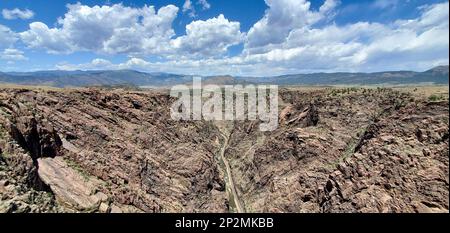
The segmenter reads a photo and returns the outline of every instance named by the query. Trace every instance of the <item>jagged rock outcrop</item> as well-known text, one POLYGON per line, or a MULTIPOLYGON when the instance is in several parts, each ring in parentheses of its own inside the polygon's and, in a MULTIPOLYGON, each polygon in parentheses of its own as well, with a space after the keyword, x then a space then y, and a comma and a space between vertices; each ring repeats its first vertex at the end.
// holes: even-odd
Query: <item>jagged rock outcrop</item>
POLYGON ((61 140, 58 135, 50 125, 42 126, 38 126, 37 120, 34 118, 27 119, 26 117, 18 117, 19 121, 15 123, 11 123, 10 128, 10 132, 11 136, 22 148, 30 153, 31 157, 35 160, 42 157, 54 157, 58 155, 60 148, 62 144, 61 140))
POLYGON ((51 190, 55 195, 58 202, 62 205, 66 205, 70 208, 80 211, 98 210, 101 204, 109 204, 107 195, 98 191, 104 183, 99 180, 86 174, 83 174, 82 171, 72 168, 60 157, 55 158, 42 158, 38 159, 38 175, 45 184, 49 186, 51 190))
MULTIPOLYGON (((173 101, 166 93, 152 92, 135 92, 120 90, 110 90, 88 89, 59 91, 47 90, 6 89, 0 92, 2 117, 0 121, 8 133, 20 147, 31 156, 41 177, 50 188, 58 201, 76 203, 75 207, 70 205, 65 206, 76 211, 85 210, 95 202, 88 197, 84 198, 85 204, 78 200, 69 200, 65 197, 75 193, 65 193, 60 190, 71 190, 61 184, 70 181, 63 179, 56 179, 57 170, 67 171, 63 174, 74 174, 59 163, 50 163, 52 157, 60 161, 60 157, 74 164, 88 176, 102 181, 104 184, 99 186, 97 191, 104 193, 109 198, 108 209, 102 204, 102 209, 118 212, 136 211, 153 212, 227 212, 223 180, 219 173, 215 158, 220 146, 221 135, 211 122, 175 122, 170 119, 170 106, 173 101)), ((73 191, 85 185, 77 181, 73 191)), ((77 180, 77 176, 67 176, 77 180)))
POLYGON ((291 89, 280 89, 280 126, 273 132, 259 132, 258 122, 242 121, 217 123, 204 121, 171 121, 169 107, 174 100, 164 91, 136 91, 116 89, 76 89, 54 90, 0 89, 0 212, 226 212, 239 210, 249 212, 449 212, 448 101, 433 102, 389 89, 335 89, 301 90, 291 89))
POLYGON ((226 155, 230 162, 238 193, 247 210, 253 212, 448 212, 449 175, 448 150, 448 102, 430 103, 426 100, 415 99, 408 94, 397 92, 387 89, 346 90, 340 91, 328 90, 297 93, 289 89, 279 93, 286 106, 281 106, 280 117, 280 127, 272 133, 262 133, 253 128, 249 131, 250 122, 236 123, 226 155))
POLYGON ((411 105, 396 112, 387 118, 383 118, 373 125, 363 137, 365 142, 355 149, 354 153, 339 164, 334 172, 330 174, 327 184, 330 188, 325 188, 322 207, 324 212, 448 212, 449 206, 449 172, 448 163, 449 159, 447 134, 448 130, 448 103, 433 104, 411 105), (417 131, 425 132, 428 142, 423 142, 423 135, 413 135, 417 131))
POLYGON ((42 183, 38 175, 36 167, 30 155, 23 150, 19 145, 9 144, 11 139, 1 126, 0 128, 0 146, 2 149, 0 155, 0 212, 18 212, 29 213, 52 212, 65 212, 69 211, 58 207, 52 194, 44 183, 42 183))

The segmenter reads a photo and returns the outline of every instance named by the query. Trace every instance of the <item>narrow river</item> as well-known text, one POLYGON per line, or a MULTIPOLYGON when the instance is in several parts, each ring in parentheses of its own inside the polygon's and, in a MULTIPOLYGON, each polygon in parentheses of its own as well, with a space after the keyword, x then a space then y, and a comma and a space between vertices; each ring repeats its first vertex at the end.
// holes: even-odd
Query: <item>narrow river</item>
POLYGON ((222 136, 224 141, 220 150, 219 160, 221 161, 224 166, 224 169, 226 173, 226 178, 225 178, 227 194, 228 194, 230 205, 235 207, 235 211, 238 213, 243 213, 245 212, 245 208, 244 208, 236 189, 230 165, 228 161, 225 156, 226 150, 227 150, 230 137, 231 133, 226 132, 226 130, 221 127, 218 127, 221 132, 221 136, 222 136))

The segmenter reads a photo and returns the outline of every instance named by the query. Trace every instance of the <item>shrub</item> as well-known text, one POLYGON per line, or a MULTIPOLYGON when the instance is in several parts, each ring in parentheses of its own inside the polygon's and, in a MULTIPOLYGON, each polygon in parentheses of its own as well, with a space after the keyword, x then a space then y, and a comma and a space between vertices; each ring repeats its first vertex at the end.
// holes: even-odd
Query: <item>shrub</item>
POLYGON ((442 99, 442 96, 438 96, 433 94, 434 95, 429 96, 428 100, 431 101, 438 101, 442 99))

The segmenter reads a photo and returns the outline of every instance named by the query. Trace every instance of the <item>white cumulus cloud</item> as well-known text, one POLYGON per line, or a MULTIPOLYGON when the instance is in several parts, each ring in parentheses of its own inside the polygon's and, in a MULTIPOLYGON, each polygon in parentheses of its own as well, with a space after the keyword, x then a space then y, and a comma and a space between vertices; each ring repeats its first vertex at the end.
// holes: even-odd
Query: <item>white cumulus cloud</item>
POLYGON ((91 7, 79 3, 72 5, 68 5, 68 11, 63 17, 58 20, 58 27, 50 28, 45 24, 40 22, 34 22, 30 24, 30 29, 20 34, 23 41, 31 48, 43 48, 53 53, 69 53, 75 51, 92 51, 100 53, 108 53, 112 54, 121 53, 158 53, 164 50, 171 37, 175 35, 172 28, 172 24, 178 12, 178 8, 172 5, 165 6, 156 11, 153 6, 145 6, 141 8, 126 7, 121 4, 117 4, 110 6, 97 6, 91 7))
POLYGON ((24 57, 24 52, 16 49, 8 48, 9 49, 4 49, 3 52, 0 53, 0 58, 3 60, 11 61, 15 61, 28 60, 28 59, 25 55, 24 57))
MULTIPOLYGON (((182 12, 184 13, 188 13, 188 15, 192 18, 193 18, 197 17, 197 13, 196 8, 191 0, 185 0, 185 1, 182 8, 182 12)), ((206 0, 197 0, 196 4, 201 6, 202 11, 203 10, 207 10, 211 8, 211 4, 206 0)))
POLYGON ((206 10, 211 8, 211 7, 210 3, 206 0, 198 0, 198 4, 199 4, 201 5, 203 10, 206 10))
POLYGON ((118 68, 117 66, 113 64, 108 60, 100 58, 96 58, 91 61, 91 62, 79 64, 72 64, 65 62, 58 63, 55 67, 56 69, 61 70, 73 71, 74 70, 113 70, 118 68))
POLYGON ((221 14, 217 17, 209 19, 205 21, 200 20, 192 22, 186 26, 186 35, 172 40, 172 45, 174 49, 184 54, 193 55, 199 55, 208 57, 221 55, 226 53, 228 47, 241 43, 245 35, 240 30, 240 23, 230 21, 221 14))
MULTIPOLYGON (((206 57, 193 59, 188 56, 180 56, 167 61, 151 62, 141 58, 131 58, 125 62, 112 65, 117 69, 136 69, 144 71, 156 71, 189 74, 215 75, 220 74, 248 75, 263 76, 293 73, 327 71, 355 71, 409 70, 425 70, 437 65, 448 64, 449 60, 449 54, 448 3, 441 3, 422 7, 419 17, 406 20, 400 20, 387 24, 364 22, 358 22, 340 26, 335 24, 331 24, 316 28, 312 26, 299 27, 290 31, 282 43, 264 46, 269 50, 258 53, 245 53, 232 57, 206 57)), ((218 22, 197 21, 189 28, 195 32, 188 32, 186 36, 179 38, 179 49, 191 53, 195 53, 196 41, 188 38, 207 38, 200 29, 210 30, 207 25, 214 25, 218 22)), ((219 16, 214 21, 225 23, 227 21, 219 16)))
POLYGON ((185 0, 184 4, 183 5, 182 12, 184 13, 188 13, 190 17, 194 18, 194 17, 198 16, 196 14, 195 8, 192 3, 191 0, 185 0))
POLYGON ((257 22, 249 31, 246 45, 246 49, 251 52, 265 51, 264 46, 283 43, 291 31, 298 28, 301 28, 310 26, 325 18, 339 3, 335 0, 326 0, 322 6, 321 6, 319 11, 311 11, 311 2, 304 0, 265 0, 265 1, 269 8, 266 12, 262 19, 257 22))
MULTIPOLYGON (((421 7, 421 14, 417 19, 401 20, 386 24, 363 22, 358 22, 340 26, 331 24, 315 27, 316 22, 327 15, 322 12, 330 12, 334 7, 329 0, 323 4, 319 12, 310 11, 308 2, 298 1, 294 4, 303 3, 304 8, 303 17, 299 17, 299 22, 292 23, 290 16, 286 20, 276 16, 276 20, 269 20, 273 16, 289 10, 269 9, 263 19, 256 23, 249 33, 246 57, 246 62, 253 61, 260 63, 266 63, 268 67, 281 68, 281 72, 324 71, 372 71, 406 69, 426 69, 437 64, 448 64, 449 34, 448 23, 449 17, 448 2, 421 7), (274 36, 270 34, 271 30, 277 22, 282 22, 290 27, 272 29, 280 33, 274 36), (282 37, 277 36, 283 33, 287 35, 282 37)), ((273 7, 282 7, 271 3, 273 7)))
MULTIPOLYGON (((0 25, 0 50, 13 49, 19 35, 24 44, 33 49, 42 49, 50 53, 72 53, 80 51, 87 51, 101 56, 120 54, 128 56, 128 60, 118 64, 99 58, 83 64, 59 63, 56 68, 63 69, 136 69, 144 71, 154 71, 209 75, 220 74, 250 75, 263 76, 293 73, 327 71, 375 71, 404 69, 409 70, 424 70, 436 65, 449 64, 449 2, 425 5, 417 9, 418 16, 384 23, 370 22, 349 22, 341 25, 333 22, 334 17, 339 17, 339 0, 322 0, 317 8, 313 9, 310 2, 305 0, 265 0, 268 8, 262 17, 246 32, 241 31, 240 22, 232 21, 222 14, 206 20, 194 20, 186 25, 185 35, 176 35, 172 26, 179 10, 177 6, 169 5, 156 10, 153 6, 129 7, 119 4, 104 6, 88 6, 80 4, 68 5, 67 13, 59 19, 55 26, 49 26, 41 22, 32 22, 26 32, 16 33, 5 26, 0 25), (230 47, 242 44, 244 48, 240 54, 230 56, 230 47)), ((206 8, 208 1, 189 0, 183 9, 187 13, 201 6, 206 8)), ((386 0, 366 4, 372 11, 375 3, 379 9, 387 5, 386 0)))
POLYGON ((0 24, 0 48, 10 47, 13 44, 18 40, 16 33, 14 32, 9 28, 5 26, 0 24))
POLYGON ((15 8, 13 9, 3 9, 2 12, 2 17, 8 20, 18 19, 22 19, 24 20, 33 18, 34 14, 34 12, 28 9, 20 10, 22 9, 15 8))

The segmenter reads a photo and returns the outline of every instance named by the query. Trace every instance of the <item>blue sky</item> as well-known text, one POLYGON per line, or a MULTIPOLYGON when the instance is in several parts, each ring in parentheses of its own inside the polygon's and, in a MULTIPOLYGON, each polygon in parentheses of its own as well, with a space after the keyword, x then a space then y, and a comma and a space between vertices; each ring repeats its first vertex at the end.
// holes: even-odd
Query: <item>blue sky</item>
POLYGON ((311 72, 406 70, 424 70, 434 66, 448 64, 449 31, 448 26, 448 1, 436 0, 364 0, 360 1, 332 0, 307 1, 303 0, 171 0, 123 1, 109 0, 105 1, 83 0, 77 1, 45 0, 1 0, 0 8, 0 71, 24 71, 58 69, 66 70, 119 69, 133 69, 151 72, 166 72, 207 75, 218 74, 249 75, 259 76, 311 72))

